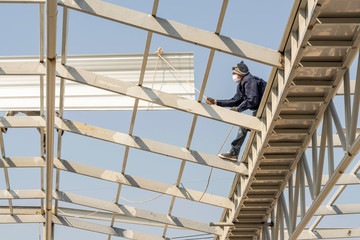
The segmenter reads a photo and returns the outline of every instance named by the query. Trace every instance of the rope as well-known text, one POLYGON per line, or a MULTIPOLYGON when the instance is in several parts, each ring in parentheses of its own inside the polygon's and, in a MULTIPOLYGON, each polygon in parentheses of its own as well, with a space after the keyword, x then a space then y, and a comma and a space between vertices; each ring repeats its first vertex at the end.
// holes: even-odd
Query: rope
MULTIPOLYGON (((206 187, 204 191, 199 199, 200 202, 201 200, 207 191, 207 190, 209 186, 210 180, 212 175, 213 167, 211 167, 211 168, 208 179, 206 187)), ((232 126, 226 137, 221 146, 216 155, 218 155, 223 147, 229 136, 234 126, 233 124, 232 126)))
POLYGON ((39 240, 41 240, 41 227, 40 224, 42 223, 39 223, 39 240))
MULTIPOLYGON (((161 59, 167 64, 176 72, 180 75, 180 77, 186 81, 188 83, 200 94, 200 91, 196 88, 194 84, 189 81, 171 64, 163 57, 161 55, 163 52, 162 48, 158 48, 158 49, 155 53, 157 54, 160 59, 161 59)), ((210 181, 212 175, 213 167, 211 167, 206 187, 204 191, 199 199, 200 202, 201 200, 207 191, 210 181)), ((222 144, 216 155, 218 155, 223 147, 229 136, 234 126, 235 125, 233 125, 230 130, 222 144)), ((154 83, 155 73, 156 75, 156 69, 158 61, 157 62, 155 67, 155 71, 153 79, 153 83, 154 83)), ((205 95, 202 97, 206 99, 205 95)), ((152 86, 153 89, 153 84, 152 86)), ((158 196, 159 197, 162 195, 158 196)))
POLYGON ((127 202, 134 203, 144 203, 152 201, 164 195, 166 193, 163 193, 153 198, 147 200, 141 201, 132 201, 124 198, 120 196, 118 197, 125 201, 127 202))
POLYGON ((101 211, 99 210, 98 210, 89 214, 85 215, 78 215, 72 214, 68 214, 60 209, 57 210, 59 211, 66 215, 66 216, 73 217, 81 218, 85 218, 89 216, 91 216, 101 211))
MULTIPOLYGON (((170 66, 173 70, 179 74, 182 79, 183 79, 193 87, 195 91, 197 91, 200 95, 200 91, 195 87, 195 85, 185 78, 173 65, 168 62, 165 58, 161 56, 162 50, 160 47, 159 49, 161 49, 161 52, 159 52, 159 50, 155 52, 164 62, 170 66)), ((204 96, 203 94, 203 98, 207 98, 204 96)))
MULTIPOLYGON (((162 52, 163 52, 162 48, 158 48, 158 49, 155 53, 159 54, 158 55, 158 56, 155 67, 154 71, 154 75, 153 76, 151 89, 153 89, 155 77, 156 77, 157 69, 158 64, 160 57, 159 57, 162 52)), ((152 103, 148 102, 147 112, 149 110, 150 106, 150 104, 152 103)))

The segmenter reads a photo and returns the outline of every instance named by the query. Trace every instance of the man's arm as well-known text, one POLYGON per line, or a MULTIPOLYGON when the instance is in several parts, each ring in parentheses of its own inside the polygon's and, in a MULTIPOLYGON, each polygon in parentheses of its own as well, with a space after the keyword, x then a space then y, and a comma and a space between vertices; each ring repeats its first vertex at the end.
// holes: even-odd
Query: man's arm
POLYGON ((223 100, 217 100, 217 104, 218 106, 227 107, 232 107, 239 106, 239 105, 242 101, 241 96, 240 98, 239 94, 235 94, 231 99, 223 100))

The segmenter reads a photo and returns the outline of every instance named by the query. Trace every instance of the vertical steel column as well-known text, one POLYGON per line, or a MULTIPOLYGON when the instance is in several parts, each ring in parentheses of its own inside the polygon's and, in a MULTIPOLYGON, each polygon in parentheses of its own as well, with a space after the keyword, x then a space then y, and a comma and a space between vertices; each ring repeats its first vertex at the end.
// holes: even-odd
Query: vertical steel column
POLYGON ((300 167, 299 169, 300 161, 297 166, 296 174, 295 189, 294 199, 292 212, 292 216, 291 221, 292 231, 296 228, 297 218, 297 214, 299 199, 299 195, 300 177, 300 167))
POLYGON ((318 161, 317 138, 317 129, 312 136, 312 161, 313 179, 315 186, 316 184, 316 176, 318 161))
POLYGON ((308 164, 306 155, 305 152, 302 156, 302 162, 305 173, 307 180, 310 193, 312 199, 313 201, 315 197, 314 194, 314 188, 313 181, 308 164))
POLYGON ((337 130, 337 133, 339 137, 341 143, 344 151, 346 151, 346 139, 341 123, 335 107, 333 101, 331 100, 329 104, 331 114, 334 121, 335 126, 337 130))
POLYGON ((346 70, 345 74, 344 75, 344 83, 343 81, 344 89, 344 101, 345 115, 345 119, 346 137, 346 150, 350 149, 349 148, 350 143, 350 139, 351 113, 351 108, 350 89, 350 81, 349 70, 346 70))
POLYGON ((324 161, 325 155, 326 142, 327 134, 327 119, 326 115, 324 115, 322 128, 321 141, 320 146, 319 161, 318 163, 316 175, 314 176, 316 180, 315 189, 315 195, 316 197, 319 193, 321 188, 321 183, 323 172, 324 161))
MULTIPOLYGON (((355 92, 353 100, 353 107, 352 111, 350 129, 350 133, 349 144, 351 145, 354 141, 356 135, 356 131, 358 119, 359 112, 360 96, 360 60, 358 60, 357 72, 355 88, 355 92)), ((360 56, 360 54, 357 55, 360 56)))
MULTIPOLYGON (((281 208, 284 216, 287 227, 287 229, 290 229, 291 228, 290 224, 291 225, 290 221, 289 214, 286 203, 285 198, 283 192, 280 196, 280 198, 278 204, 281 204, 281 208)), ((289 231, 288 232, 290 235, 289 231)))
POLYGON ((57 0, 46 0, 46 6, 47 34, 46 55, 47 59, 46 60, 46 196, 45 200, 46 202, 45 225, 45 240, 51 240, 53 236, 52 233, 53 224, 52 223, 52 196, 53 174, 54 143, 54 129, 55 107, 55 83, 56 61, 56 40, 57 18, 57 0))
MULTIPOLYGON (((7 191, 10 191, 10 182, 9 180, 8 169, 5 167, 3 168, 7 191)), ((0 132, 0 139, 1 153, 1 157, 4 158, 5 158, 5 148, 3 138, 3 134, 1 130, 0 132)), ((8 199, 10 213, 12 216, 13 212, 13 207, 12 200, 10 199, 8 199)))
POLYGON ((272 209, 271 214, 271 221, 273 224, 271 227, 271 239, 270 237, 267 239, 275 240, 275 211, 276 210, 272 209))
POLYGON ((39 4, 39 39, 39 47, 40 49, 39 54, 39 58, 40 62, 44 62, 44 4, 39 4))
MULTIPOLYGON (((62 35, 62 39, 61 60, 61 64, 66 64, 67 54, 67 45, 68 23, 68 8, 64 7, 63 10, 63 14, 62 35)), ((60 80, 60 86, 59 107, 59 117, 62 118, 63 116, 64 105, 65 85, 65 81, 62 77, 60 80)), ((60 159, 61 157, 62 138, 63 130, 58 129, 57 152, 57 158, 60 159)), ((60 170, 56 168, 56 177, 55 190, 57 191, 59 190, 60 176, 60 170)), ((57 215, 58 207, 58 202, 56 199, 55 202, 54 214, 57 215)), ((54 226, 52 229, 54 235, 54 226)))
MULTIPOLYGON (((39 49, 40 47, 39 56, 39 60, 40 62, 44 62, 44 4, 39 4, 39 49)), ((40 74, 40 116, 44 117, 44 76, 40 74)), ((40 148, 41 152, 41 156, 44 156, 44 147, 45 143, 44 134, 44 129, 40 127, 40 142, 41 146, 40 148)), ((44 186, 44 168, 40 168, 41 180, 41 190, 45 191, 44 186)), ((44 199, 41 199, 41 212, 44 213, 44 199)))
POLYGON ((274 240, 278 240, 279 238, 279 234, 281 219, 280 221, 281 217, 281 205, 278 204, 277 206, 276 215, 276 220, 274 228, 274 240))
MULTIPOLYGON (((42 74, 40 77, 40 116, 45 117, 44 114, 44 77, 42 74)), ((45 136, 44 129, 42 128, 40 128, 40 138, 41 149, 40 147, 41 152, 41 156, 44 157, 44 151, 45 141, 45 136)), ((44 168, 42 167, 40 171, 41 171, 41 191, 42 189, 45 193, 44 182, 44 168)), ((45 210, 44 205, 44 199, 41 199, 41 211, 43 215, 45 210)))
POLYGON ((330 111, 330 108, 327 108, 326 112, 325 110, 325 115, 327 119, 327 141, 328 159, 328 172, 329 176, 333 174, 334 170, 334 158, 333 139, 333 134, 332 123, 332 119, 330 111))
POLYGON ((290 224, 290 226, 288 226, 288 231, 290 235, 292 231, 292 229, 295 227, 292 224, 292 219, 291 221, 293 214, 292 216, 294 205, 294 191, 293 176, 291 176, 288 181, 288 190, 289 206, 290 224))
POLYGON ((303 162, 302 164, 303 159, 302 157, 299 163, 298 168, 298 169, 300 172, 300 209, 301 217, 302 219, 305 215, 306 208, 305 203, 305 176, 303 166, 303 162))

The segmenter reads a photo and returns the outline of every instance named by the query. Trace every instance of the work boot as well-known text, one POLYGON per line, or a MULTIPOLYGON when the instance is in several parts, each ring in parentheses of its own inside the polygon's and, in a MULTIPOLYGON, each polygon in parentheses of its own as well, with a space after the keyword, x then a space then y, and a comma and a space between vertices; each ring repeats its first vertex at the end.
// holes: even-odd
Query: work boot
POLYGON ((218 154, 219 157, 224 159, 233 160, 231 161, 236 161, 238 160, 238 156, 237 154, 233 154, 228 152, 226 153, 218 154))

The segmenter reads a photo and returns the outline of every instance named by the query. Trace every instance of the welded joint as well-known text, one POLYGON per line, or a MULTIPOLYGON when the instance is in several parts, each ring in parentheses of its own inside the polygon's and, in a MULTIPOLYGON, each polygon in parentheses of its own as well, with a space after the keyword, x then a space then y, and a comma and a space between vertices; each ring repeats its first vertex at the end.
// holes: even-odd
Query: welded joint
POLYGON ((57 58, 56 54, 55 57, 49 58, 51 57, 47 57, 47 60, 51 62, 56 61, 56 56, 57 58))

